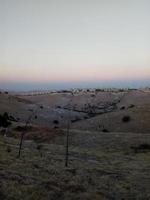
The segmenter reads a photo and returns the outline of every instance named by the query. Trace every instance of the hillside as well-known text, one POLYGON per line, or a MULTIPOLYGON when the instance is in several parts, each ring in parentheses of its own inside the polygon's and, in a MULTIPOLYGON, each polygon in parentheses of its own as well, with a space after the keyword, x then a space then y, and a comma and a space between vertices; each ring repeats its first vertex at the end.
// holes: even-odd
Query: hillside
POLYGON ((16 157, 18 153, 18 147, 19 141, 12 138, 6 138, 0 137, 0 192, 2 200, 21 200, 33 199, 42 200, 48 200, 46 199, 56 200, 65 199, 63 200, 80 199, 90 200, 93 199, 149 199, 150 197, 149 187, 150 181, 150 144, 149 148, 143 145, 150 141, 150 134, 116 133, 104 133, 85 131, 70 131, 69 164, 69 168, 64 167, 65 162, 64 158, 65 150, 65 136, 57 136, 48 143, 43 143, 31 141, 24 141, 23 150, 20 159, 16 157))
POLYGON ((146 200, 150 199, 150 131, 150 94, 149 90, 102 91, 81 91, 77 92, 62 92, 39 95, 25 95, 0 94, 0 113, 2 117, 5 112, 6 119, 12 123, 6 130, 1 127, 0 134, 0 199, 5 200, 76 200, 82 199, 87 200, 108 200, 133 199, 146 200), (69 124, 69 158, 68 167, 65 167, 66 139, 67 128, 69 124), (21 136, 24 132, 22 148, 20 157, 18 157, 20 141, 21 136), (27 119, 29 122, 26 128, 27 119))

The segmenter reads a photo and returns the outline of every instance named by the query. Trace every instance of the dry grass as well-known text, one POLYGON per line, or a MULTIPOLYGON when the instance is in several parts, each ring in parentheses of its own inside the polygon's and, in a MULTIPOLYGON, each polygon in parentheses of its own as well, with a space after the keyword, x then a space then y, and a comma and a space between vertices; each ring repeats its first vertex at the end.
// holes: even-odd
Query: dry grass
POLYGON ((19 142, 18 139, 0 137, 0 189, 1 199, 10 200, 14 199, 17 200, 24 200, 33 199, 46 200, 50 199, 55 200, 63 199, 66 200, 83 199, 87 200, 106 199, 149 199, 150 197, 149 189, 150 179, 150 170, 149 166, 150 162, 150 151, 135 153, 131 147, 140 145, 150 140, 150 134, 116 133, 107 133, 91 132, 75 130, 71 130, 69 139, 70 143, 69 152, 69 168, 64 168, 65 135, 58 135, 45 143, 42 142, 37 145, 36 141, 24 141, 22 154, 20 159, 17 158, 18 146, 19 142))
POLYGON ((62 106, 67 106, 71 95, 67 93, 57 93, 53 94, 32 96, 24 97, 16 97, 9 94, 0 94, 0 113, 8 112, 12 116, 16 118, 20 118, 19 122, 13 122, 7 133, 7 137, 0 135, 0 199, 3 200, 97 200, 108 200, 112 199, 117 200, 124 199, 129 200, 133 199, 146 200, 150 199, 150 153, 149 149, 150 141, 150 93, 143 91, 112 91, 106 92, 102 91, 92 92, 88 91, 84 92, 80 91, 80 93, 75 93, 72 106, 76 109, 85 109, 85 103, 91 107, 98 106, 104 106, 116 103, 116 107, 113 112, 100 115, 87 119, 88 116, 84 113, 73 111, 67 111, 62 106), (68 112, 71 114, 70 120, 81 119, 71 124, 71 129, 69 135, 69 168, 64 168, 65 163, 66 123, 68 119, 68 112), (31 113, 31 110, 35 110, 40 104, 43 107, 38 112, 28 128, 24 130, 24 125, 26 120, 31 113), (19 146, 20 136, 23 131, 25 132, 22 151, 20 160, 17 158, 19 146), (122 116, 131 116, 131 120, 127 123, 122 123, 122 116), (59 120, 58 128, 54 129, 54 120, 59 120), (124 109, 119 109, 124 105, 124 109))

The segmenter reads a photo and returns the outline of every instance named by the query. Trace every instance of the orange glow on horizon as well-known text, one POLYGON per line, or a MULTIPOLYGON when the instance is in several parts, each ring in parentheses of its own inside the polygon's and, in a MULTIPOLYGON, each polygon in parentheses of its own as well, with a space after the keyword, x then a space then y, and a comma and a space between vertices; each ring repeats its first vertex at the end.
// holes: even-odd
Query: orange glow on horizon
POLYGON ((14 73, 8 71, 4 69, 3 69, 1 74, 0 72, 0 81, 4 81, 4 82, 8 81, 19 82, 37 82, 41 83, 48 82, 69 82, 100 81, 105 81, 126 80, 135 80, 150 79, 150 68, 146 67, 146 71, 141 68, 135 70, 134 67, 107 67, 109 66, 101 67, 96 67, 98 66, 91 67, 87 66, 89 67, 81 67, 81 70, 75 68, 65 71, 67 70, 59 70, 51 72, 51 68, 50 70, 45 72, 44 67, 43 70, 32 70, 32 68, 28 69, 29 70, 23 69, 24 70, 17 69, 19 70, 16 69, 14 73))

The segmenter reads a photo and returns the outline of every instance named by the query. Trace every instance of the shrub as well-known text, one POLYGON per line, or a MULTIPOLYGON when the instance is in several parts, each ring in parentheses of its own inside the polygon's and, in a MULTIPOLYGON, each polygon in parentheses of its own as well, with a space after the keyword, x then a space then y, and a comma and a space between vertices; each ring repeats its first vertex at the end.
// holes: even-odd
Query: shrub
POLYGON ((38 144, 37 146, 37 150, 38 150, 41 157, 42 157, 42 148, 43 148, 42 144, 38 144))
POLYGON ((125 108, 125 106, 123 106, 119 109, 122 110, 126 109, 125 108))
POLYGON ((43 106, 41 104, 40 109, 43 109, 43 106))
POLYGON ((110 132, 108 130, 104 128, 102 131, 103 132, 110 132))
POLYGON ((149 149, 150 151, 150 144, 144 143, 140 145, 137 147, 140 149, 149 149))
POLYGON ((99 92, 105 92, 105 90, 103 89, 98 88, 94 91, 99 92))
POLYGON ((55 124, 59 124, 59 121, 58 120, 54 120, 53 123, 55 124))
POLYGON ((7 120, 9 120, 9 117, 7 112, 6 111, 3 115, 3 117, 7 120))
POLYGON ((130 116, 124 116, 122 119, 122 121, 126 123, 130 121, 131 120, 130 116))
POLYGON ((135 153, 145 152, 150 151, 150 144, 144 143, 142 144, 141 144, 138 146, 134 146, 130 147, 134 150, 135 153))
POLYGON ((84 119, 88 119, 88 116, 84 116, 84 119))
POLYGON ((9 120, 9 117, 7 113, 2 114, 4 115, 0 115, 0 127, 2 127, 7 128, 10 124, 11 126, 11 122, 7 121, 9 120))
POLYGON ((7 150, 6 150, 9 154, 11 151, 11 150, 10 146, 7 146, 7 150))

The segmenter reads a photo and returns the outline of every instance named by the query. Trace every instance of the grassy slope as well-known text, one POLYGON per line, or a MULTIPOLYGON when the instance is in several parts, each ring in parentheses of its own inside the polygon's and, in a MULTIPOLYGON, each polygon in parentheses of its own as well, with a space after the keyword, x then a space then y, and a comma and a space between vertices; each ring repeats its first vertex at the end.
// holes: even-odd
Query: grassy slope
POLYGON ((117 104, 118 108, 116 111, 110 113, 106 113, 102 115, 99 115, 90 119, 84 120, 82 120, 73 124, 72 127, 76 129, 101 131, 104 128, 111 132, 128 132, 141 133, 145 133, 149 132, 150 128, 150 94, 148 91, 147 93, 142 91, 131 91, 124 96, 121 101, 118 105, 117 104), (131 117, 131 119, 129 123, 124 123, 122 122, 122 118, 127 115, 131 117), (122 107, 126 108, 123 110, 119 109, 122 107), (134 105, 134 108, 130 108, 131 105, 134 105))
POLYGON ((131 146, 136 146, 143 143, 150 143, 150 134, 116 133, 103 133, 86 131, 72 130, 70 134, 69 168, 64 168, 64 150, 65 136, 61 135, 55 138, 48 144, 42 142, 40 153, 35 142, 28 141, 24 142, 23 150, 21 159, 16 158, 19 141, 16 139, 0 137, 0 194, 1 200, 21 200, 49 200, 66 199, 64 200, 83 199, 91 200, 98 199, 149 199, 150 197, 149 187, 150 183, 150 151, 142 151, 138 153, 135 153, 131 146))
MULTIPOLYGON (((19 160, 17 156, 19 140, 0 136, 0 199, 3 200, 50 200, 76 200, 82 199, 86 200, 111 199, 150 199, 149 185, 150 185, 150 150, 141 150, 137 152, 132 148, 144 143, 150 144, 150 120, 150 97, 149 93, 135 92, 128 93, 123 99, 117 107, 125 106, 126 107, 134 103, 136 107, 129 109, 121 110, 111 113, 102 115, 72 124, 73 130, 71 130, 70 138, 69 159, 69 168, 64 168, 65 137, 63 133, 46 143, 36 143, 32 141, 24 141, 22 156, 19 160), (131 122, 127 123, 122 123, 121 119, 126 114, 131 116, 131 122), (109 133, 101 133, 99 125, 102 125, 110 131, 109 133), (75 129, 85 129, 83 131, 75 129), (38 148, 40 144, 41 149, 38 148)), ((29 102, 21 102, 12 96, 10 100, 8 95, 5 95, 4 98, 0 98, 0 113, 5 111, 15 113, 17 108, 19 111, 19 118, 21 111, 23 120, 31 113, 27 109, 32 108, 36 105, 29 102)), ((39 129, 38 134, 43 133, 44 129, 39 129)), ((45 129, 46 137, 50 129, 45 129)), ((44 117, 45 107, 42 111, 44 117)), ((38 114, 38 121, 40 119, 38 114)))

